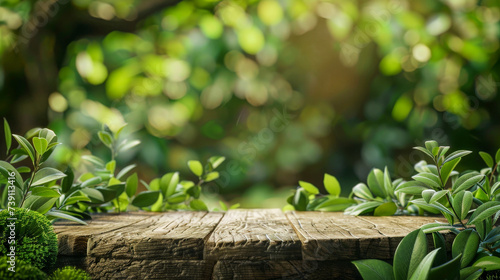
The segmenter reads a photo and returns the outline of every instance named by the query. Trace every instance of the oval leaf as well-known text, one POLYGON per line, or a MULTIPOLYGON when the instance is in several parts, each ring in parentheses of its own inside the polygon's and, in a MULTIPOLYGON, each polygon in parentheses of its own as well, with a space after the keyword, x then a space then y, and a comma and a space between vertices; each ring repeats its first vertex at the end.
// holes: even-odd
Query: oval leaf
POLYGON ((459 233, 455 238, 452 245, 452 257, 454 258, 462 254, 461 262, 461 268, 466 267, 475 257, 476 252, 479 246, 480 238, 476 231, 471 229, 467 229, 459 233))
POLYGON ((192 160, 188 161, 188 166, 189 168, 193 173, 194 174, 199 177, 203 174, 203 167, 201 163, 199 161, 195 160, 192 160))
POLYGON ((394 258, 394 275, 396 280, 404 280, 408 279, 413 276, 419 265, 424 259, 427 253, 427 240, 425 234, 422 230, 415 230, 410 233, 405 237, 401 241, 396 250, 394 258))
POLYGON ((341 188, 339 183, 337 179, 333 176, 325 173, 324 177, 324 181, 323 181, 326 191, 330 194, 334 196, 339 196, 341 192, 341 188))
POLYGON ((46 183, 66 177, 66 174, 56 169, 48 167, 45 167, 36 172, 32 182, 31 186, 35 186, 42 185, 46 183))
POLYGON ((140 193, 132 200, 131 204, 139 208, 146 207, 153 205, 158 199, 160 192, 158 191, 145 191, 140 193))
POLYGON ((312 194, 318 194, 319 192, 318 188, 313 185, 313 184, 303 181, 299 181, 299 185, 309 193, 312 194))
POLYGON ((383 261, 374 259, 367 259, 365 260, 359 260, 351 262, 356 266, 363 279, 368 280, 390 280, 394 279, 393 270, 391 265, 383 261))

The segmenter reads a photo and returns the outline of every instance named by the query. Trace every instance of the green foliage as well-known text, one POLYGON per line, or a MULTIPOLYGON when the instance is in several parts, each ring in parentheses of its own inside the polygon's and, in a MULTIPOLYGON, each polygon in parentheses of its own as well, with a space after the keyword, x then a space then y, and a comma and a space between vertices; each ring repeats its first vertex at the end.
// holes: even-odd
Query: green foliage
POLYGON ((19 208, 4 210, 0 212, 0 234, 2 242, 0 245, 0 254, 5 255, 10 252, 10 246, 15 246, 16 255, 16 259, 27 262, 40 269, 50 269, 55 263, 58 251, 58 243, 56 235, 49 220, 43 215, 35 211, 31 211, 27 209, 19 208), (10 238, 12 226, 10 227, 12 220, 6 220, 9 218, 18 218, 14 221, 15 225, 15 238, 13 243, 10 238))
POLYGON ((69 266, 65 266, 67 267, 60 268, 56 270, 49 276, 48 280, 70 280, 68 279, 75 280, 90 280, 92 279, 84 270, 78 269, 74 267, 69 266))
POLYGON ((15 273, 7 269, 10 267, 9 261, 11 260, 6 256, 2 256, 0 259, 0 279, 21 280, 43 280, 47 279, 47 275, 42 271, 36 267, 30 264, 30 262, 17 259, 15 261, 15 273))
POLYGON ((354 199, 339 197, 341 190, 340 185, 335 177, 326 173, 324 176, 324 186, 329 194, 325 195, 320 194, 319 189, 311 183, 299 181, 299 186, 290 197, 287 198, 288 205, 284 207, 284 210, 313 211, 342 211, 355 203, 354 199))

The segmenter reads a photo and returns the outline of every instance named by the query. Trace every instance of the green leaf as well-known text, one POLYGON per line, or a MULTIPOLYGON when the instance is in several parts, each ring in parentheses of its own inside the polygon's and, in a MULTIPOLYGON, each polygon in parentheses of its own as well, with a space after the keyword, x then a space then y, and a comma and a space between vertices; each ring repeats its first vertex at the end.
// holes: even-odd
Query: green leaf
POLYGON ((376 197, 380 197, 383 198, 387 197, 387 194, 384 185, 384 176, 383 172, 379 169, 374 168, 369 174, 367 179, 367 183, 370 190, 376 197))
POLYGON ((493 159, 491 155, 485 152, 481 152, 483 151, 479 152, 479 154, 484 161, 488 167, 493 168, 494 164, 494 163, 493 159))
POLYGON ((495 256, 486 256, 477 260, 472 266, 477 268, 481 268, 485 270, 486 271, 491 271, 500 270, 500 258, 495 256))
POLYGON ((41 138, 46 139, 46 140, 49 144, 49 146, 57 142, 57 138, 56 134, 52 130, 45 128, 38 130, 38 136, 41 138))
POLYGON ((227 211, 228 209, 227 205, 222 201, 219 200, 219 205, 221 206, 221 210, 223 211, 227 211))
POLYGON ((50 182, 66 177, 66 174, 65 174, 58 170, 53 168, 47 167, 45 167, 36 172, 33 179, 31 186, 35 186, 42 185, 46 183, 50 182))
POLYGON ((36 211, 42 214, 44 214, 50 210, 58 199, 57 197, 47 197, 33 196, 29 196, 25 201, 21 208, 23 208, 32 209, 30 210, 36 211))
POLYGON ((426 149, 430 152, 434 152, 432 151, 436 150, 434 149, 439 147, 439 143, 438 145, 437 141, 433 140, 428 140, 430 141, 426 141, 425 144, 426 149))
POLYGON ((435 222, 437 223, 431 223, 424 225, 419 229, 422 229, 426 234, 428 233, 432 233, 444 230, 457 231, 456 227, 446 223, 439 223, 435 222))
POLYGON ((482 275, 483 271, 481 268, 475 267, 467 267, 460 270, 460 280, 477 280, 482 275))
POLYGON ((33 145, 35 149, 38 154, 38 156, 41 156, 46 152, 48 144, 47 140, 43 138, 37 137, 33 137, 32 142, 33 140, 33 145))
POLYGON ((395 214, 397 210, 397 205, 393 202, 387 202, 383 204, 374 209, 374 216, 391 216, 395 214))
MULTIPOLYGON (((435 249, 440 248, 440 249, 437 254, 432 267, 436 267, 445 264, 447 261, 447 255, 446 242, 442 234, 438 232, 432 232, 433 243, 435 249)), ((460 267, 460 265, 458 265, 457 272, 459 271, 460 267)), ((458 259, 458 264, 460 264, 460 262, 458 259)), ((425 234, 425 229, 424 232, 425 234)), ((432 270, 431 273, 432 275, 432 270)))
POLYGON ((80 219, 71 215, 67 214, 67 211, 63 212, 59 210, 54 209, 49 211, 45 214, 49 219, 58 218, 64 219, 72 221, 79 223, 83 225, 87 225, 87 223, 80 219))
POLYGON ((13 167, 10 163, 4 161, 0 161, 0 172, 3 176, 4 178, 8 179, 13 172, 14 174, 14 180, 13 185, 18 188, 24 191, 24 183, 22 178, 20 174, 17 169, 13 167))
POLYGON ((198 199, 195 199, 190 202, 190 207, 195 210, 202 211, 208 211, 208 207, 206 205, 203 201, 198 199))
MULTIPOLYGON (((450 279, 460 279, 460 265, 461 255, 458 255, 453 259, 438 266, 432 265, 434 266, 430 271, 428 279, 441 279, 445 280, 450 279)), ((434 264, 436 263, 436 259, 441 256, 440 254, 444 255, 446 260, 446 247, 441 247, 437 253, 434 260, 434 264)))
POLYGON ((465 150, 459 150, 457 151, 456 151, 447 156, 443 162, 443 164, 444 164, 457 158, 460 158, 465 156, 473 152, 465 150))
POLYGON ((122 176, 123 177, 130 171, 137 166, 134 164, 130 164, 132 165, 129 165, 125 167, 120 171, 116 177, 118 180, 122 180, 122 176))
POLYGON ((429 190, 425 190, 422 192, 422 196, 427 203, 432 204, 435 202, 436 202, 448 193, 448 190, 442 190, 437 192, 433 190, 427 189, 429 190))
POLYGON ((441 183, 440 178, 436 175, 432 173, 424 172, 423 172, 411 177, 415 180, 423 183, 434 189, 440 189, 441 187, 441 183))
POLYGON ((90 198, 93 203, 100 203, 104 202, 105 199, 103 194, 99 190, 91 188, 85 187, 87 188, 82 188, 80 191, 82 192, 90 198))
POLYGON ((389 172, 387 166, 386 166, 384 170, 384 185, 383 183, 384 189, 385 191, 388 196, 393 196, 394 198, 394 190, 392 184, 392 183, 389 172))
POLYGON ((341 197, 329 197, 331 198, 323 197, 327 199, 323 201, 312 209, 310 210, 323 211, 342 211, 356 203, 355 200, 347 198, 341 197))
POLYGON ((126 193, 129 198, 130 198, 135 195, 138 185, 138 178, 137 173, 135 173, 133 174, 127 178, 126 185, 126 193))
POLYGON ((313 184, 303 181, 299 181, 299 185, 309 193, 312 194, 318 194, 319 192, 318 188, 313 185, 313 184))
POLYGON ((195 198, 199 198, 201 193, 201 186, 196 185, 192 185, 194 186, 189 187, 186 192, 189 195, 195 198))
POLYGON ((323 181, 326 191, 330 194, 337 197, 339 196, 341 192, 341 188, 339 183, 337 179, 333 176, 325 173, 324 175, 324 179, 323 181))
POLYGON ((212 172, 211 172, 207 174, 206 175, 204 181, 207 182, 209 182, 215 180, 219 178, 219 173, 216 171, 212 172))
POLYGON ((72 169, 68 166, 65 171, 64 174, 67 176, 63 178, 61 182, 61 187, 62 193, 67 193, 71 188, 73 184, 74 180, 74 174, 72 169))
POLYGON ((450 161, 444 164, 443 165, 441 169, 441 179, 443 183, 443 185, 446 185, 447 182, 451 173, 455 168, 459 162, 460 162, 461 158, 457 158, 455 159, 450 161))
POLYGON ((306 190, 302 188, 298 188, 296 191, 291 204, 294 206, 295 210, 301 211, 305 211, 309 202, 309 199, 307 193, 306 195, 306 190))
POLYGON ((212 164, 213 169, 216 169, 219 165, 223 163, 225 159, 225 157, 217 156, 212 156, 214 157, 210 157, 208 161, 212 164))
POLYGON ((424 183, 416 181, 408 181, 410 182, 405 182, 397 186, 395 190, 399 192, 404 193, 411 195, 421 195, 422 192, 429 189, 429 187, 424 183))
POLYGON ((117 161, 113 160, 111 161, 110 161, 106 164, 105 169, 109 171, 111 174, 115 174, 114 173, 116 166, 116 162, 117 161))
POLYGON ((495 161, 498 163, 496 164, 500 164, 500 149, 498 149, 495 156, 495 161))
POLYGON ((467 223, 468 225, 471 224, 476 224, 494 215, 499 211, 500 211, 500 201, 489 201, 479 206, 474 212, 467 223))
POLYGON ((71 205, 76 203, 79 202, 91 202, 91 199, 84 195, 79 195, 83 193, 79 191, 78 191, 74 193, 76 194, 70 196, 65 199, 63 207, 64 206, 71 205))
POLYGON ((464 220, 468 214, 469 211, 472 205, 473 197, 472 193, 468 191, 459 191, 453 198, 453 207, 459 216, 458 218, 461 220, 464 220))
POLYGON ((105 188, 108 190, 111 190, 115 192, 114 197, 115 198, 116 198, 121 195, 121 194, 125 192, 125 183, 120 183, 118 184, 109 185, 105 188))
POLYGON ((118 152, 124 152, 133 148, 137 146, 141 143, 139 140, 136 140, 128 142, 126 138, 125 140, 121 142, 117 149, 118 152))
POLYGON ((466 267, 475 257, 475 255, 480 243, 480 238, 477 232, 472 229, 467 229, 460 232, 455 238, 452 245, 452 257, 454 258, 462 254, 461 262, 461 268, 466 267))
POLYGON ((463 190, 467 190, 474 186, 476 184, 480 182, 485 176, 483 175, 478 175, 470 177, 469 176, 465 177, 470 179, 463 180, 462 178, 469 174, 464 174, 466 175, 461 176, 455 183, 452 188, 454 194, 458 192, 463 190))
POLYGON ((158 199, 159 196, 161 192, 159 191, 145 191, 140 193, 132 200, 131 204, 139 208, 146 207, 153 205, 158 199))
POLYGON ((364 280, 389 280, 394 279, 393 270, 392 266, 384 261, 373 259, 367 259, 363 260, 351 261, 356 267, 364 280))
POLYGON ((426 149, 422 147, 415 147, 412 149, 414 149, 418 150, 422 152, 428 156, 432 159, 434 160, 434 157, 432 153, 426 149))
POLYGON ((6 147, 6 153, 8 154, 11 147, 12 137, 11 130, 9 125, 6 119, 4 117, 4 132, 6 147))
POLYGON ((353 187, 352 191, 355 196, 369 200, 374 199, 374 198, 370 190, 366 185, 362 183, 358 183, 357 185, 353 187))
POLYGON ((394 265, 394 275, 396 280, 405 280, 413 276, 419 265, 423 261, 426 256, 427 252, 427 240, 425 235, 422 230, 415 230, 410 233, 405 237, 402 240, 398 246, 395 253, 393 267, 394 265))
POLYGON ((177 172, 173 172, 165 174, 161 179, 160 184, 160 186, 161 190, 164 197, 166 198, 170 196, 174 193, 178 183, 179 183, 179 173, 177 172))
POLYGON ((102 168, 104 168, 105 164, 101 159, 95 156, 91 155, 84 155, 80 158, 93 164, 97 167, 102 168))
POLYGON ((494 243, 498 241, 500 241, 500 227, 496 227, 490 231, 485 238, 484 237, 483 243, 487 244, 490 243, 494 243))
POLYGON ((103 181, 102 178, 98 177, 95 177, 88 179, 84 181, 81 185, 82 188, 94 186, 99 184, 103 181))
POLYGON ((203 167, 201 163, 199 161, 195 160, 192 160, 188 161, 188 166, 189 168, 193 173, 194 174, 199 177, 203 174, 203 167))
POLYGON ((30 158, 32 161, 34 165, 35 162, 35 156, 34 158, 35 151, 31 144, 30 144, 28 140, 21 136, 14 134, 13 136, 20 145, 24 150, 30 158))
POLYGON ((345 208, 344 214, 349 215, 353 215, 355 216, 371 212, 379 206, 383 204, 383 202, 377 201, 371 201, 369 202, 364 202, 360 204, 352 206, 346 209, 345 208))
POLYGON ((428 279, 431 272, 432 263, 433 263, 436 256, 436 255, 440 249, 435 249, 425 256, 416 269, 412 275, 410 279, 411 280, 426 280, 428 279))
POLYGON ((32 195, 44 197, 60 197, 59 191, 58 193, 57 190, 52 189, 48 187, 45 187, 41 186, 39 187, 34 187, 30 189, 32 195))
POLYGON ((103 131, 99 131, 98 134, 98 136, 102 143, 108 147, 111 148, 113 144, 113 137, 108 133, 103 131))

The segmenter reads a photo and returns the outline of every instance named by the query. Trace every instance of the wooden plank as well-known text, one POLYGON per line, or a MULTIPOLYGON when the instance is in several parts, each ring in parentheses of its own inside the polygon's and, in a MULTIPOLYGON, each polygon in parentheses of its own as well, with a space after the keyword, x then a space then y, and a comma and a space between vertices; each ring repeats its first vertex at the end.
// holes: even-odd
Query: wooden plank
POLYGON ((204 257, 207 260, 297 260, 301 259, 300 241, 282 211, 278 209, 237 209, 235 210, 229 210, 212 233, 205 246, 204 257))
POLYGON ((164 259, 201 260, 203 256, 204 243, 208 236, 214 229, 223 216, 223 213, 211 212, 168 212, 148 218, 136 223, 132 226, 126 227, 107 233, 92 236, 88 242, 88 255, 92 257, 120 259, 164 259))
POLYGON ((194 279, 207 280, 211 279, 214 263, 200 260, 139 260, 123 259, 89 258, 87 271, 93 279, 156 279, 160 280, 169 279, 194 279))
POLYGON ((129 212, 131 213, 110 214, 112 213, 92 215, 92 220, 87 222, 89 225, 82 225, 77 223, 65 221, 59 221, 54 224, 54 230, 58 237, 59 255, 72 256, 86 256, 87 252, 87 241, 92 235, 105 233, 113 231, 117 229, 129 226, 137 222, 153 215, 157 215, 159 213, 143 212, 129 212))
POLYGON ((303 260, 352 260, 369 258, 386 259, 391 259, 398 244, 404 236, 423 225, 437 220, 444 222, 443 218, 407 216, 381 217, 364 216, 360 217, 350 216, 337 212, 287 212, 286 215, 303 244, 302 248, 303 260))
POLYGON ((270 261, 263 260, 259 261, 218 261, 214 268, 212 280, 228 280, 251 279, 253 280, 274 279, 362 279, 361 278, 354 265, 348 261, 303 261, 299 260, 287 261, 270 261))

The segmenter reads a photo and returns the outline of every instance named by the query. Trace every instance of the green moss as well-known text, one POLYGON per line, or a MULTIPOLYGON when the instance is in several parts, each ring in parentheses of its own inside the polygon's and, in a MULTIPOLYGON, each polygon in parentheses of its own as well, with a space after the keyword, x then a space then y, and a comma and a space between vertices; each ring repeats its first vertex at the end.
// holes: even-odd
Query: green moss
POLYGON ((27 280, 42 280, 47 279, 47 275, 39 269, 33 266, 26 262, 19 260, 15 260, 15 272, 10 271, 8 268, 12 266, 8 263, 9 259, 6 255, 0 258, 0 279, 7 279, 16 280, 20 279, 27 280))
POLYGON ((78 269, 74 267, 68 266, 66 266, 66 267, 58 269, 49 277, 49 280, 64 280, 68 279, 75 280, 91 280, 91 278, 84 270, 78 269))
POLYGON ((14 217, 6 210, 0 212, 0 237, 2 241, 0 245, 0 254, 3 255, 10 253, 10 247, 15 245, 15 252, 16 260, 25 261, 38 268, 48 270, 55 264, 58 251, 57 237, 49 220, 43 215, 35 211, 30 211, 26 209, 19 208, 14 210, 14 217), (16 217, 15 224, 15 243, 9 244, 11 229, 7 226, 12 222, 6 218, 16 217))

